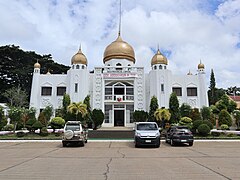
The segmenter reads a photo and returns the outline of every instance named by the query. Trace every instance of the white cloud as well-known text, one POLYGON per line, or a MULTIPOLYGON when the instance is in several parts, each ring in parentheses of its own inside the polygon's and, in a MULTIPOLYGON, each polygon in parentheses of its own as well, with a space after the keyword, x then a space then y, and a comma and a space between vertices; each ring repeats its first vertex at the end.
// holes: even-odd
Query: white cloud
MULTIPOLYGON (((207 83, 209 80, 210 69, 214 69, 218 87, 240 86, 238 78, 240 74, 237 66, 240 62, 240 50, 239 46, 240 40, 240 0, 204 0, 200 1, 190 0, 152 0, 148 1, 142 0, 133 0, 129 1, 123 0, 122 3, 122 38, 134 47, 137 60, 136 65, 146 67, 147 72, 150 68, 150 64, 153 53, 151 48, 157 48, 158 43, 161 50, 166 50, 170 52, 169 58, 169 67, 175 74, 185 74, 190 70, 194 73, 200 60, 205 64, 207 75, 207 83)), ((113 1, 109 0, 100 1, 96 0, 88 1, 76 1, 72 0, 64 1, 34 0, 30 1, 24 0, 19 1, 15 0, 9 1, 0 1, 0 22, 1 26, 0 37, 0 45, 13 44, 17 45, 26 50, 33 50, 41 54, 52 54, 54 59, 58 62, 69 66, 71 58, 77 51, 81 42, 83 51, 88 59, 90 71, 95 66, 99 66, 103 65, 102 59, 104 50, 106 46, 116 39, 118 30, 118 0, 113 1)))

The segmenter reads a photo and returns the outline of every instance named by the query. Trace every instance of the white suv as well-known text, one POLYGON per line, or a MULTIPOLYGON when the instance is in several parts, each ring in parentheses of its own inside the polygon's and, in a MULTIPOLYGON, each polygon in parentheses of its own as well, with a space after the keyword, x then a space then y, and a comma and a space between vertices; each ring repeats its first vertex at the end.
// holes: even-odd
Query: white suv
POLYGON ((64 133, 62 139, 63 148, 64 146, 65 148, 68 144, 73 143, 84 146, 85 143, 87 143, 88 135, 87 131, 83 128, 81 123, 79 122, 81 121, 69 121, 65 124, 64 129, 64 133))
POLYGON ((134 129, 135 133, 134 137, 135 147, 139 147, 141 145, 153 145, 157 147, 157 148, 160 147, 160 127, 159 129, 157 123, 153 122, 137 122, 135 125, 134 129))

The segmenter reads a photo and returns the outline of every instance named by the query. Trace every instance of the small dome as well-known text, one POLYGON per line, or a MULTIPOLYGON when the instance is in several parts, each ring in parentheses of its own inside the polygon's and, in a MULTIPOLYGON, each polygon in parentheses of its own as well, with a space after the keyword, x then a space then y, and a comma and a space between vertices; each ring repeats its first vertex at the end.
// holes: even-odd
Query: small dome
POLYGON ((39 68, 40 70, 41 66, 37 61, 34 65, 34 68, 39 68))
POLYGON ((151 61, 151 65, 159 64, 163 64, 167 65, 168 63, 168 62, 167 58, 163 55, 161 53, 159 49, 158 49, 157 53, 154 55, 151 61))
POLYGON ((71 62, 73 64, 83 64, 87 65, 87 60, 86 56, 82 53, 81 48, 80 48, 78 52, 72 57, 71 62))
POLYGON ((204 69, 205 68, 204 64, 200 61, 200 64, 198 64, 198 69, 204 69))
POLYGON ((126 59, 135 63, 135 54, 133 48, 126 42, 122 40, 122 39, 119 34, 118 38, 109 45, 106 48, 104 52, 103 62, 105 63, 106 62, 112 59, 126 59))
POLYGON ((189 69, 189 73, 188 71, 187 75, 193 75, 190 71, 189 69))

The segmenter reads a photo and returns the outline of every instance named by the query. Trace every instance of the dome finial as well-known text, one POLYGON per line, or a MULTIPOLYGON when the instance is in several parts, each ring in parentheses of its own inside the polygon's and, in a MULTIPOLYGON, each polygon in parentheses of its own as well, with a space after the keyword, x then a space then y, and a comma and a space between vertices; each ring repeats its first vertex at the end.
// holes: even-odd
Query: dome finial
POLYGON ((198 65, 198 69, 204 69, 205 67, 200 58, 200 63, 198 65))
POLYGON ((34 65, 34 68, 39 68, 40 70, 41 66, 38 61, 38 58, 37 61, 34 65))
POLYGON ((118 36, 122 35, 121 34, 121 0, 120 0, 119 5, 119 27, 118 36))

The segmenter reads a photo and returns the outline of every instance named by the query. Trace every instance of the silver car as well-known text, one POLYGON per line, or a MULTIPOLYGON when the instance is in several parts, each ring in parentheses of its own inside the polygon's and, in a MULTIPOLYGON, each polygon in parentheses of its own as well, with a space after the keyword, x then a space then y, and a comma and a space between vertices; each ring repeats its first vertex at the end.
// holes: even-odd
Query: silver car
POLYGON ((138 147, 142 145, 153 145, 158 148, 159 146, 160 148, 160 127, 159 129, 157 123, 153 122, 137 122, 135 125, 134 129, 135 133, 134 137, 135 147, 138 147))
POLYGON ((69 121, 65 124, 64 129, 64 133, 62 139, 62 143, 63 147, 65 147, 69 144, 72 143, 84 146, 87 142, 88 136, 88 131, 83 128, 81 123, 79 122, 81 121, 69 121))

